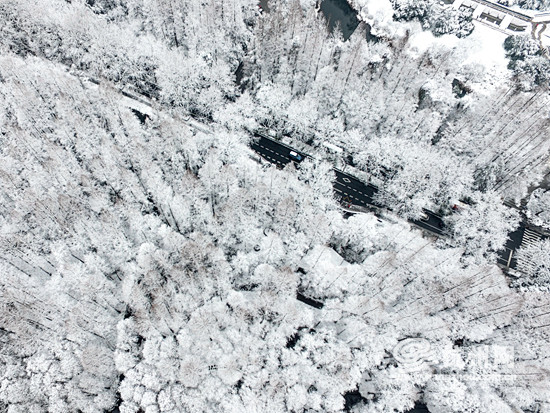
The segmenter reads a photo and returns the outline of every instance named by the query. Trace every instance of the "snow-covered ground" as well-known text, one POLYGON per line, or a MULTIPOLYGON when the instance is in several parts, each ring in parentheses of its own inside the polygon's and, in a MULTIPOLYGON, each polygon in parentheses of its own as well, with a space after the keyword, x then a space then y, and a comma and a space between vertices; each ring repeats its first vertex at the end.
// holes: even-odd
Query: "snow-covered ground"
POLYGON ((459 38, 453 35, 435 36, 429 31, 417 31, 411 36, 407 52, 413 57, 418 57, 430 49, 452 50, 451 60, 452 59, 458 72, 468 72, 468 80, 477 92, 486 93, 490 91, 489 85, 498 87, 509 78, 510 73, 507 68, 508 62, 503 45, 507 35, 499 31, 493 29, 482 23, 474 21, 475 29, 469 37, 459 38))

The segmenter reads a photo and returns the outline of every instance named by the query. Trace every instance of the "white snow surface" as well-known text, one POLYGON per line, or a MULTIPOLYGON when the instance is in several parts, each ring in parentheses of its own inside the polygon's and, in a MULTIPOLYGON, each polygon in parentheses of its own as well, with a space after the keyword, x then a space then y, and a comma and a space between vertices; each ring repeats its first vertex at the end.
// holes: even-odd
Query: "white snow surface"
POLYGON ((410 37, 407 52, 412 58, 418 58, 427 51, 444 50, 451 50, 450 59, 458 72, 468 79, 470 85, 480 93, 489 93, 495 88, 500 86, 509 79, 510 73, 507 67, 508 62, 503 45, 507 35, 501 32, 494 30, 479 22, 474 22, 475 28, 471 35, 465 38, 459 38, 453 35, 435 36, 429 31, 417 31, 410 37))
POLYGON ((306 271, 310 271, 314 267, 321 267, 327 270, 334 270, 338 268, 351 266, 351 264, 347 262, 335 251, 327 246, 317 245, 302 259, 301 264, 306 271))

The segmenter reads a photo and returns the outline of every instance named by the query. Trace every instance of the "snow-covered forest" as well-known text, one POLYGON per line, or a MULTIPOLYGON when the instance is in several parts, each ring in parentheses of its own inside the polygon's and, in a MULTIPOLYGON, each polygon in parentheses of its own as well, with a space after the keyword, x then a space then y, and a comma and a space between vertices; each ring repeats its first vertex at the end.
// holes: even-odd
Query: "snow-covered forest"
MULTIPOLYGON (((437 2, 415 10, 411 1, 352 0, 359 24, 349 39, 329 28, 316 0, 272 0, 262 11, 255 0, 2 0, 0 4, 0 412, 84 412, 156 413, 165 412, 407 412, 419 401, 432 412, 550 412, 550 241, 544 240, 519 251, 519 259, 537 263, 516 280, 497 266, 495 256, 522 218, 541 228, 550 228, 550 191, 542 184, 550 166, 550 63, 539 43, 527 36, 500 37, 474 25, 469 17, 437 2), (386 213, 343 214, 333 192, 334 166, 344 167, 380 186, 376 200, 386 213), (249 146, 260 128, 316 157, 280 168, 259 159, 249 146), (406 221, 422 217, 426 209, 442 214, 448 235, 432 236, 406 221), (451 207, 461 199, 466 207, 457 212, 451 207)), ((516 2, 522 6, 545 10, 545 0, 516 2)))

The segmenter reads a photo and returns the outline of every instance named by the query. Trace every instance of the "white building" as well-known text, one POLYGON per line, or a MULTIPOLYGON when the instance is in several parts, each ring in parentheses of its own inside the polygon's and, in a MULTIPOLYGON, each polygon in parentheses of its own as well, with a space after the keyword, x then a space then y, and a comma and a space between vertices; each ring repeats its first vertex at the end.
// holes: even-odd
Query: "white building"
POLYGON ((538 40, 546 47, 550 47, 550 29, 546 30, 550 24, 550 12, 540 13, 530 10, 526 10, 506 7, 493 1, 485 0, 454 0, 452 4, 456 9, 466 9, 471 11, 473 18, 509 35, 525 33, 530 33, 534 39, 538 40))

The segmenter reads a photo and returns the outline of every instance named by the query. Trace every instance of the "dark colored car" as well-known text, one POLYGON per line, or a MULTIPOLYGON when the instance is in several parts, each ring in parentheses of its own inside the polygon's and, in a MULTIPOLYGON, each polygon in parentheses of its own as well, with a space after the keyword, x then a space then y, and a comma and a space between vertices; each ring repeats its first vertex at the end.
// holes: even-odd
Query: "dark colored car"
POLYGON ((294 151, 290 151, 289 156, 291 159, 297 162, 301 162, 303 160, 303 156, 300 154, 294 151))

